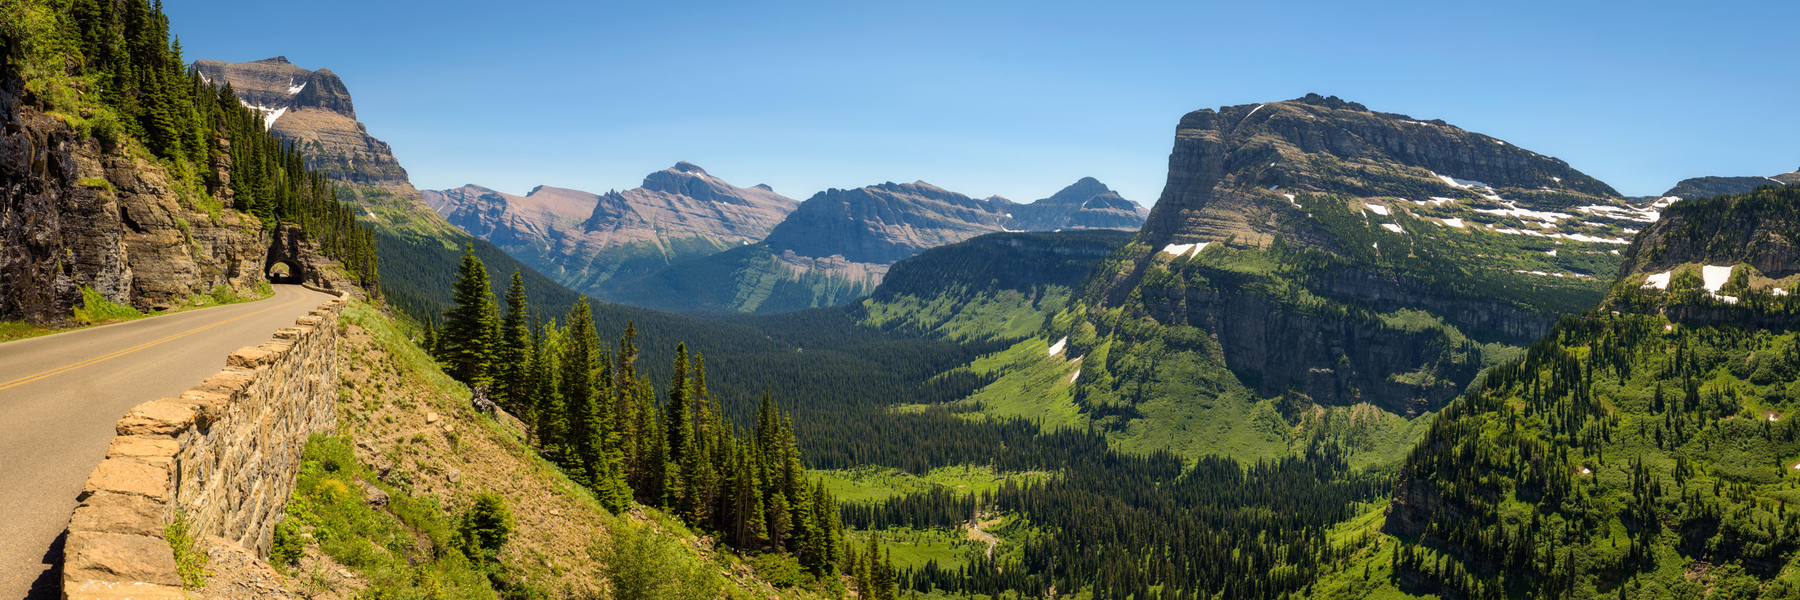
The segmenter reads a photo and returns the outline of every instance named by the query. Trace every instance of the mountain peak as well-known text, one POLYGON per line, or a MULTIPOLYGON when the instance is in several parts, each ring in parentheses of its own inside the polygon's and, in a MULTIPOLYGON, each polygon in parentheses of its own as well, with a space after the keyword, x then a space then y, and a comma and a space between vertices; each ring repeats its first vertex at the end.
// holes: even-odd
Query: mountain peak
POLYGON ((669 170, 678 172, 702 175, 708 175, 705 170, 697 165, 686 161, 680 161, 669 170))
POLYGON ((251 61, 255 64, 293 64, 284 56, 278 56, 270 58, 255 61, 251 61))
POLYGON ((1322 96, 1316 93, 1309 93, 1305 96, 1291 101, 1295 102, 1334 109, 1345 109, 1366 112, 1371 112, 1367 107, 1359 103, 1344 100, 1334 95, 1330 96, 1322 96))
POLYGON ((1050 197, 1037 201, 1055 204, 1069 204, 1080 205, 1094 196, 1111 192, 1110 188, 1093 177, 1083 177, 1076 182, 1064 188, 1050 197))
POLYGON ((773 188, 767 184, 760 183, 751 187, 759 189, 766 191, 773 192, 773 188))
POLYGON ((1040 199, 1027 204, 1011 206, 1007 227, 1013 230, 1036 231, 1049 231, 1067 228, 1136 230, 1143 224, 1143 216, 1137 204, 1125 199, 1093 177, 1084 177, 1047 198, 1040 199))

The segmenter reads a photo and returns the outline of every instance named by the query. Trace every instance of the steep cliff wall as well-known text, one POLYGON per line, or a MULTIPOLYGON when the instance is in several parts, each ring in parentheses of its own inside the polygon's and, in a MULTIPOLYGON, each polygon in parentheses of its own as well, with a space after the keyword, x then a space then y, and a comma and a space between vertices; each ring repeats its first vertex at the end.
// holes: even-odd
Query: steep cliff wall
POLYGON ((234 211, 205 208, 212 200, 180 188, 159 164, 78 134, 65 124, 29 106, 15 106, 0 117, 0 249, 0 320, 19 319, 42 325, 62 325, 81 298, 80 287, 92 288, 110 301, 143 309, 164 309, 223 284, 240 288, 261 279, 267 238, 260 222, 240 218, 234 211))
POLYGON ((173 555, 163 528, 178 517, 186 519, 195 537, 221 536, 267 555, 276 519, 291 493, 308 436, 336 427, 337 317, 347 301, 341 297, 325 303, 290 327, 276 331, 269 342, 231 353, 225 369, 176 398, 160 399, 134 407, 117 425, 117 434, 104 460, 92 471, 68 530, 62 566, 64 598, 105 598, 126 590, 134 597, 182 597, 173 555))

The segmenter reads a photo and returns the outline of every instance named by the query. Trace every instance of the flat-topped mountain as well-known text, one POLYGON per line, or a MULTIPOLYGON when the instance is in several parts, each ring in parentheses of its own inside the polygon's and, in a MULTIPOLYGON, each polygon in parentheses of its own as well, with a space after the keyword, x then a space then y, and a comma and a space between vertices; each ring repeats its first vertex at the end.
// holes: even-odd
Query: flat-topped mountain
POLYGON ((1392 223, 1397 212, 1455 229, 1476 229, 1506 235, 1566 239, 1607 238, 1622 246, 1626 241, 1611 225, 1653 221, 1654 213, 1635 212, 1614 189, 1555 159, 1438 120, 1420 121, 1404 115, 1371 111, 1359 104, 1315 95, 1295 100, 1192 111, 1179 122, 1167 186, 1143 228, 1148 242, 1197 242, 1233 240, 1233 244, 1267 246, 1278 233, 1296 242, 1332 250, 1334 243, 1305 221, 1289 222, 1291 217, 1308 213, 1292 197, 1307 194, 1330 194, 1349 200, 1350 210, 1392 223))
POLYGON ((459 228, 498 245, 513 256, 575 290, 606 298, 618 283, 654 273, 670 265, 761 240, 799 204, 764 185, 739 188, 713 176, 697 165, 681 162, 670 168, 648 174, 639 188, 598 194, 541 185, 522 197, 471 185, 450 190, 424 191, 425 202, 459 228))
POLYGON ((812 196, 768 235, 767 243, 773 251, 811 258, 842 257, 850 262, 884 265, 915 255, 925 249, 961 241, 981 234, 1002 230, 1010 203, 996 199, 976 199, 920 181, 908 184, 887 183, 853 189, 831 189, 812 196))
POLYGON ((1742 194, 1763 186, 1782 186, 1800 183, 1800 170, 1768 177, 1760 176, 1738 176, 1726 177, 1710 176, 1685 179, 1661 195, 1664 198, 1693 199, 1729 194, 1742 194))
POLYGON ((1015 205, 1009 208, 1010 217, 1006 225, 1008 229, 1018 231, 1050 231, 1058 229, 1107 229, 1138 230, 1149 211, 1135 202, 1126 199, 1092 177, 1084 177, 1053 195, 1028 204, 1015 205))
MULTIPOLYGON (((1445 122, 1376 111, 1333 97, 1312 95, 1294 100, 1199 110, 1183 116, 1177 127, 1165 189, 1136 237, 1096 269, 1032 344, 1066 343, 1061 356, 1089 357, 1063 379, 1000 381, 983 400, 996 417, 1068 413, 1122 435, 1126 447, 1172 447, 1250 457, 1283 451, 1255 432, 1258 404, 1270 401, 1298 431, 1314 431, 1322 419, 1371 418, 1370 427, 1409 428, 1408 419, 1439 410, 1492 361, 1541 336, 1559 317, 1592 308, 1617 272, 1630 237, 1658 217, 1655 208, 1634 206, 1609 186, 1556 159, 1445 122), (1213 437, 1186 434, 1188 421, 1212 423, 1213 437), (1021 412, 1011 395, 1033 399, 1039 413, 1021 412)), ((1020 363, 1019 374, 1039 367, 1020 363)))
POLYGON ((286 138, 301 141, 311 167, 322 171, 334 179, 353 183, 396 186, 406 183, 407 175, 394 156, 389 145, 369 135, 358 121, 349 91, 340 78, 328 69, 313 71, 293 65, 284 57, 278 57, 243 63, 202 60, 195 61, 194 67, 204 79, 216 85, 228 84, 243 103, 260 111, 271 131, 286 138))

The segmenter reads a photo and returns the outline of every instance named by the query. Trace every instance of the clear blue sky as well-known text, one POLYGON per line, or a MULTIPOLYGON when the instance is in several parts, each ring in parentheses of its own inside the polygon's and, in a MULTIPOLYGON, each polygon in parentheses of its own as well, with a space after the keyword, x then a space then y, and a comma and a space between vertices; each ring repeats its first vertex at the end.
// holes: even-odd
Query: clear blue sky
POLYGON ((1793 2, 1182 2, 1178 3, 948 2, 392 2, 383 0, 270 2, 165 1, 188 58, 248 61, 282 54, 306 69, 330 68, 344 79, 371 134, 390 143, 419 188, 438 189, 474 183, 517 194, 541 184, 597 191, 635 187, 647 173, 686 159, 741 187, 763 182, 798 200, 827 188, 922 180, 973 196, 1002 195, 1021 202, 1042 198, 1082 176, 1093 176, 1146 205, 1160 195, 1176 122, 1188 110, 1295 98, 1313 91, 1424 119, 1438 118, 1561 159, 1631 195, 1658 194, 1686 176, 1769 175, 1800 169, 1800 37, 1786 31, 1800 13, 1793 2))

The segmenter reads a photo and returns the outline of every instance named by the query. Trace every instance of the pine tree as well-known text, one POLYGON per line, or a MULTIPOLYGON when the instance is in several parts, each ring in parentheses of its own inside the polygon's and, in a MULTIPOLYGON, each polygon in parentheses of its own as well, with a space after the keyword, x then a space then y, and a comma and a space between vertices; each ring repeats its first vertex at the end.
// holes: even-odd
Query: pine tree
POLYGON ((481 260, 474 255, 472 244, 467 244, 454 288, 455 306, 445 314, 445 324, 439 340, 447 374, 471 386, 491 384, 490 368, 494 359, 495 341, 492 336, 497 329, 495 302, 490 290, 486 270, 481 260))
POLYGON ((694 515, 692 477, 696 470, 696 447, 693 421, 692 390, 688 372, 689 366, 687 351, 684 343, 678 345, 665 409, 664 428, 668 441, 667 471, 670 475, 665 478, 668 483, 664 491, 664 507, 690 518, 694 515))
POLYGON ((563 465, 575 480, 593 487, 597 481, 594 477, 603 447, 596 426, 601 419, 595 400, 595 385, 594 378, 598 357, 598 339, 593 325, 591 311, 585 297, 580 297, 567 318, 565 342, 560 359, 560 393, 564 402, 565 418, 569 428, 568 439, 571 455, 564 458, 563 465))
POLYGON ((426 320, 424 324, 425 328, 421 345, 425 352, 435 360, 438 352, 437 345, 437 337, 435 327, 431 321, 426 320))
POLYGON ((539 446, 559 464, 563 464, 572 453, 568 438, 569 430, 567 406, 562 394, 560 359, 564 337, 557 323, 553 320, 539 328, 542 336, 534 369, 536 376, 538 417, 536 423, 539 446))
POLYGON ((530 336, 525 321, 528 302, 523 284, 521 272, 515 267, 506 296, 508 311, 501 325, 498 378, 495 395, 506 409, 516 415, 521 415, 529 411, 526 402, 530 336))

